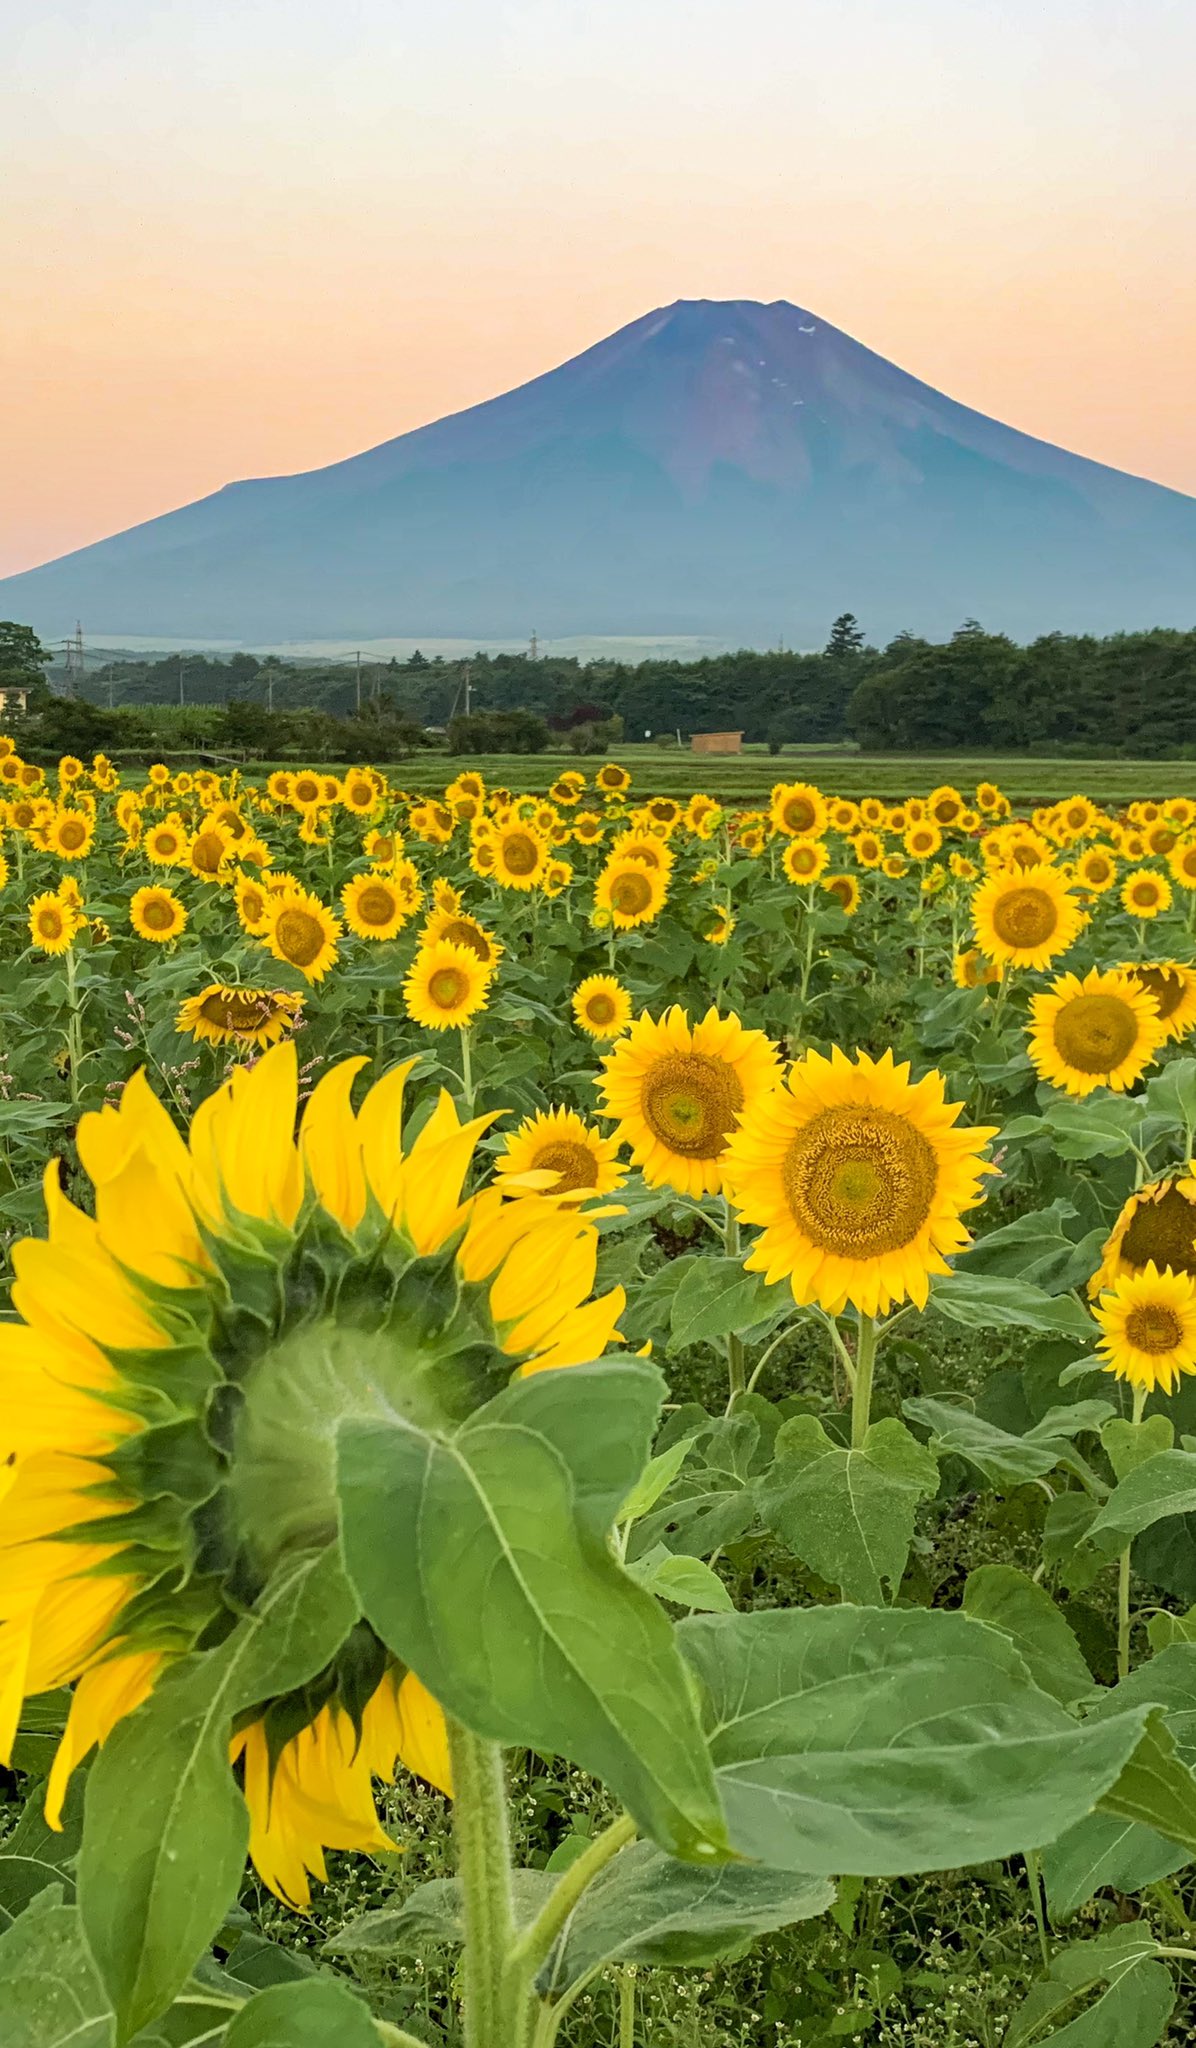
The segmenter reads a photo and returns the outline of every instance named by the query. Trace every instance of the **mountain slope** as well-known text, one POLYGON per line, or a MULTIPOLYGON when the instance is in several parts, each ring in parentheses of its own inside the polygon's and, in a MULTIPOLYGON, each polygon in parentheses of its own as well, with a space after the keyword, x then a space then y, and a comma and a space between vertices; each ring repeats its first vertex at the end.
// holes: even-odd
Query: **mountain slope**
POLYGON ((1020 637, 1055 628, 1099 632, 1196 618, 1196 500, 1064 452, 957 404, 819 319, 787 303, 682 301, 641 318, 557 369, 509 393, 315 472, 237 483, 195 503, 0 584, 0 610, 58 636, 80 616, 90 634, 156 634, 254 641, 416 635, 708 634, 746 643, 817 644, 837 611, 853 609, 876 640, 907 626, 930 635, 950 630, 967 613, 1020 637))

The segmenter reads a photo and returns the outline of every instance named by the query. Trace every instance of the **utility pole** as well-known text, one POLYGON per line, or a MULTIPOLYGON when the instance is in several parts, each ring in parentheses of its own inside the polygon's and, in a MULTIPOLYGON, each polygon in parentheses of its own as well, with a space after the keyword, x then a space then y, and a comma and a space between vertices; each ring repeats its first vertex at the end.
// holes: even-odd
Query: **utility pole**
POLYGON ((533 628, 530 641, 530 659, 534 661, 538 658, 538 636, 536 630, 533 628))
POLYGON ((356 715, 360 719, 361 711, 361 657, 360 648, 356 652, 356 715))
POLYGON ((470 663, 466 663, 464 670, 465 710, 465 717, 471 716, 471 687, 472 669, 470 663))

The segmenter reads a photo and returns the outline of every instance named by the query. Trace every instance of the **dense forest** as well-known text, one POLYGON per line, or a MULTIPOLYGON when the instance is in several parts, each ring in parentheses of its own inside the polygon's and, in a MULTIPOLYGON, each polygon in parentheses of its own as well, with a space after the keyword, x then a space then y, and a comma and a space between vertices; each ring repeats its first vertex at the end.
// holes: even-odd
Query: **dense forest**
MULTIPOLYGON (((424 732, 473 731, 480 751, 505 714, 535 714, 555 736, 584 744, 623 734, 630 740, 741 727, 747 740, 779 746, 853 740, 867 751, 930 751, 989 746, 996 752, 1196 756, 1196 633, 1161 629, 1099 638, 1050 634, 1024 647, 969 620, 947 642, 933 643, 904 632, 882 648, 869 646, 854 618, 845 614, 820 653, 740 650, 687 662, 653 659, 631 664, 515 653, 477 654, 464 661, 415 654, 403 661, 325 662, 238 653, 223 659, 192 654, 111 662, 86 674, 77 693, 98 715, 118 707, 222 708, 231 722, 228 742, 255 749, 288 729, 327 733, 329 720, 341 724, 347 740, 360 737, 362 757, 414 746, 424 732), (459 722, 468 709, 475 715, 471 729, 459 722)), ((51 669, 50 689, 63 687, 51 669)))

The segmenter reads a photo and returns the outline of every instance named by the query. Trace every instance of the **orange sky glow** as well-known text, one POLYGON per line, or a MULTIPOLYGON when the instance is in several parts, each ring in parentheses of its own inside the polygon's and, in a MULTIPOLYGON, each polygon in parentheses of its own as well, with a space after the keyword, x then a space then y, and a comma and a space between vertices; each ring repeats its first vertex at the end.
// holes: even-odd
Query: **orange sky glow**
POLYGON ((601 10, 537 0, 446 0, 436 17, 404 0, 346 0, 335 8, 283 0, 214 0, 204 11, 135 0, 17 0, 17 58, 0 86, 0 270, 0 575, 30 566, 251 475, 316 467, 525 381, 654 306, 679 297, 792 298, 963 402, 1088 456, 1196 493, 1196 279, 1190 257, 1196 156, 1185 85, 1196 59, 1196 14, 1183 0, 972 0, 610 0, 601 10))

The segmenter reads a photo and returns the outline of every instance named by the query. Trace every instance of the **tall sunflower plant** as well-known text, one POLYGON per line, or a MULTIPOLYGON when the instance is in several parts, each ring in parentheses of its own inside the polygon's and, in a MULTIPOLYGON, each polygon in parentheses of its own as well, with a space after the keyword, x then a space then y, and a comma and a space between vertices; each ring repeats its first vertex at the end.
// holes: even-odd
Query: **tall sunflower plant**
MULTIPOLYGON (((598 1226, 574 1190, 548 1192, 526 1128, 497 1184, 475 1174, 486 1117, 465 1117, 443 1091, 410 1138, 411 1061, 367 1081, 358 1057, 329 1067, 298 1115, 298 1054, 284 1041, 200 1102, 184 1134, 141 1074, 77 1132, 92 1200, 77 1207, 46 1173, 47 1233, 17 1247, 13 1320, 0 1326, 6 1444, 0 1505, 0 1729, 7 1757, 67 1715, 23 1837, 40 1851, 1 1858, 0 2011, 14 2040, 310 2042, 413 2044, 334 1968, 257 1993, 237 1975, 228 1924, 245 1871, 302 1913, 332 1851, 389 1852, 373 1787, 422 1780, 451 1802, 458 1875, 341 1934, 339 1952, 406 1944, 418 1928, 461 1948, 462 2021, 467 2048, 551 2048, 585 1987, 604 1969, 713 1963, 752 1936, 826 1912, 838 1883, 1041 1851, 1101 1817, 1151 1827, 1182 1855, 1196 1854, 1195 1785, 1150 1688, 1080 1717, 1007 1613, 889 1608, 863 1597, 815 1607, 695 1612, 676 1581, 667 1605, 635 1570, 629 1540, 665 1499, 685 1454, 656 1447, 665 1383, 655 1364, 618 1346, 623 1290, 594 1293, 598 1226), (529 1750, 566 1759, 604 1786, 610 1821, 559 1874, 512 1867, 508 1799, 529 1750), (83 1806, 77 1864, 54 1849, 83 1806), (47 1996, 70 2018, 46 2032, 47 1996)), ((958 1130, 936 1083, 913 1085, 889 1064, 804 1063, 734 1140, 729 1183, 765 1279, 870 1318, 919 1293, 980 1185, 982 1132, 958 1130), (886 1224, 875 1176, 902 1192, 886 1224)), ((735 1073, 747 1093, 768 1052, 724 1023, 697 1044, 672 1023, 645 1138, 698 1164, 735 1073)), ((560 1120, 544 1137, 560 1159, 584 1140, 560 1120)), ((622 1061, 607 1076, 625 1114, 636 1074, 622 1061)))

